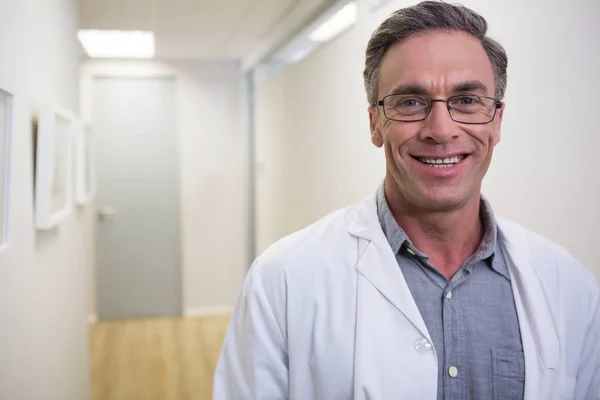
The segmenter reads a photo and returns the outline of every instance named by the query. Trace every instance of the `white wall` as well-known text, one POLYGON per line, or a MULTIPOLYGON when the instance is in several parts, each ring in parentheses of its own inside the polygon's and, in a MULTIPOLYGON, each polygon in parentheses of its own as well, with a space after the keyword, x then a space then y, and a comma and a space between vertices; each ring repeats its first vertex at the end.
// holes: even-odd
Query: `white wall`
POLYGON ((192 315, 229 310, 234 305, 247 269, 247 220, 246 216, 247 198, 246 168, 247 138, 244 80, 237 63, 222 61, 174 61, 170 62, 148 61, 90 61, 83 62, 81 71, 82 105, 86 117, 90 117, 93 86, 93 76, 129 76, 142 77, 175 76, 179 161, 180 165, 182 256, 183 301, 185 314, 192 315))
POLYGON ((85 206, 82 213, 82 217, 84 221, 84 244, 85 258, 84 262, 85 268, 85 289, 87 294, 86 299, 87 305, 86 309, 89 323, 93 323, 97 321, 97 300, 95 283, 96 279, 96 228, 97 219, 95 198, 90 203, 85 206))
POLYGON ((77 18, 77 2, 73 0, 50 0, 41 2, 32 0, 0 0, 0 87, 14 93, 14 150, 12 176, 10 244, 8 249, 0 255, 0 398, 26 400, 89 400, 89 366, 84 263, 87 255, 84 251, 85 209, 77 209, 55 230, 44 233, 35 233, 33 216, 33 189, 31 117, 35 109, 41 105, 56 105, 78 113, 78 86, 77 75, 80 50, 76 40, 77 18))
MULTIPOLYGON (((482 14, 489 22, 491 35, 506 47, 509 58, 507 105, 503 127, 503 139, 497 149, 492 167, 484 184, 484 192, 492 202, 497 213, 513 219, 567 247, 578 259, 600 276, 600 256, 595 249, 600 221, 600 175, 595 163, 600 142, 597 111, 600 88, 600 29, 596 23, 600 18, 600 2, 577 0, 566 5, 561 1, 510 1, 501 2, 466 0, 461 2, 482 14)), ((357 25, 298 64, 257 88, 257 155, 260 168, 258 205, 258 250, 262 251, 267 245, 283 235, 310 223, 328 212, 356 201, 374 192, 384 175, 384 153, 370 144, 366 98, 363 87, 364 53, 371 31, 394 10, 414 3, 406 1, 393 1, 372 14, 362 1, 357 25)))

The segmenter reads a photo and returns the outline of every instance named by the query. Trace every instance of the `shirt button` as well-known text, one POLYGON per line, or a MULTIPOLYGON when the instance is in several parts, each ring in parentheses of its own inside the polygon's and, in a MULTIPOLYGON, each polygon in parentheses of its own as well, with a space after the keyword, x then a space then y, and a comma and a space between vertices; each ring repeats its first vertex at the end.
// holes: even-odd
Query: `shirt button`
POLYGON ((425 338, 421 338, 416 340, 414 345, 417 352, 421 354, 425 354, 431 351, 433 347, 430 342, 426 339, 425 338))
POLYGON ((448 371, 449 376, 453 378, 457 377, 458 375, 458 371, 457 367, 453 366, 451 366, 448 371))
POLYGON ((416 254, 411 248, 407 248, 406 250, 410 255, 415 256, 416 254))
POLYGON ((451 299, 453 295, 452 291, 448 291, 448 293, 446 295, 446 299, 450 300, 451 299))

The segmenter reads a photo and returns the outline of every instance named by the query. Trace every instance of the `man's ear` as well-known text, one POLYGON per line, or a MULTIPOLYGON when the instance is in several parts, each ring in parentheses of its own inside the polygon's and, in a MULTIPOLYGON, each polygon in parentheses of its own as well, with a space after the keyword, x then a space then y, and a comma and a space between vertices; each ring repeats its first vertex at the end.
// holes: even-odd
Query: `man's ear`
POLYGON ((504 111, 507 104, 503 103, 502 108, 498 109, 497 112, 494 123, 493 141, 493 145, 495 146, 500 142, 501 138, 501 129, 504 111))
POLYGON ((370 106, 368 109, 370 122, 371 140, 374 145, 378 147, 383 147, 383 139, 381 131, 378 122, 378 112, 376 108, 370 106))

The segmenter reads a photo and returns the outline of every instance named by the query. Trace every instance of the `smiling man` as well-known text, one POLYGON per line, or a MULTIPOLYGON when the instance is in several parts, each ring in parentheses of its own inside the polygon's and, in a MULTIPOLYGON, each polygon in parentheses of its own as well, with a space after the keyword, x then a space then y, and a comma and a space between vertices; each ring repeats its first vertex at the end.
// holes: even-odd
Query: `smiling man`
POLYGON ((425 2, 395 12, 375 31, 367 47, 364 77, 368 100, 372 143, 385 150, 387 176, 375 195, 356 205, 339 211, 273 245, 257 259, 249 273, 225 339, 215 378, 214 399, 405 399, 600 400, 600 294, 595 278, 562 248, 512 222, 495 217, 490 204, 481 194, 481 185, 500 139, 507 77, 507 56, 501 45, 486 37, 487 23, 480 15, 465 7, 438 2, 425 2))

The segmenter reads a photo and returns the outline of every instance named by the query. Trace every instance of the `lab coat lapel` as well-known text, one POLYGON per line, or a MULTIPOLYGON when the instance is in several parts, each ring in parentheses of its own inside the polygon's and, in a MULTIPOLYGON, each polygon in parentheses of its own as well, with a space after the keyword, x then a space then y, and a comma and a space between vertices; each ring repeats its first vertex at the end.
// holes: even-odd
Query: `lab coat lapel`
POLYGON ((532 264, 527 238, 522 229, 513 223, 498 218, 499 230, 499 237, 507 258, 507 262, 511 276, 514 296, 520 325, 525 358, 526 371, 525 388, 525 400, 537 400, 541 398, 551 398, 555 372, 559 365, 559 341, 544 290, 532 264), (545 397, 542 393, 546 393, 549 397, 545 397))
MULTIPOLYGON (((349 224, 349 232, 359 238, 357 272, 367 280, 419 330, 421 334, 431 342, 431 338, 421 315, 408 287, 407 283, 398 265, 394 254, 382 230, 377 214, 376 198, 372 195, 357 206, 349 224)), ((360 293, 358 295, 360 302, 360 293)))

